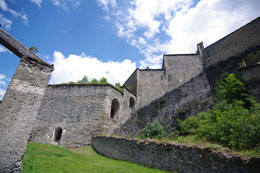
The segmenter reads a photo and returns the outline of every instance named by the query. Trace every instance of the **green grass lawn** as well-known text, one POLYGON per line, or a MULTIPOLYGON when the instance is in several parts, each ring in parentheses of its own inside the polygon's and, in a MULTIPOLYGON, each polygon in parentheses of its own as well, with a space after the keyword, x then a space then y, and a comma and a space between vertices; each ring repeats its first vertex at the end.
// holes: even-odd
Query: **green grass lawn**
POLYGON ((134 172, 141 173, 154 173, 167 172, 161 170, 148 168, 141 165, 136 164, 124 161, 115 160, 113 159, 107 158, 98 154, 93 150, 91 146, 84 147, 75 149, 70 149, 64 148, 57 146, 43 144, 33 143, 28 143, 27 149, 22 163, 24 173, 42 172, 47 173, 54 173, 58 172, 67 173, 89 173, 87 172, 94 173, 130 173, 134 172))

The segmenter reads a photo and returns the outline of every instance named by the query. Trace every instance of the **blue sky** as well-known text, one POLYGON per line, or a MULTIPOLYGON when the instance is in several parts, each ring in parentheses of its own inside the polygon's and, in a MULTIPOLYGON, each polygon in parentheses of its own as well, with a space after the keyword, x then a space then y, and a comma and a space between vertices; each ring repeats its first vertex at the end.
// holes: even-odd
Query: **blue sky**
MULTIPOLYGON (((78 80, 84 75, 94 78, 106 77, 112 83, 119 82, 122 84, 137 67, 144 68, 148 66, 151 68, 160 68, 163 54, 170 53, 192 53, 196 51, 196 44, 204 40, 204 46, 209 45, 238 28, 249 22, 260 15, 260 0, 254 0, 145 0, 131 0, 127 1, 119 0, 0 0, 0 21, 2 28, 28 47, 35 45, 39 51, 38 55, 46 61, 54 65, 55 69, 51 78, 50 83, 58 83, 78 80)), ((0 46, 0 99, 2 98, 12 76, 19 62, 19 58, 0 46)))

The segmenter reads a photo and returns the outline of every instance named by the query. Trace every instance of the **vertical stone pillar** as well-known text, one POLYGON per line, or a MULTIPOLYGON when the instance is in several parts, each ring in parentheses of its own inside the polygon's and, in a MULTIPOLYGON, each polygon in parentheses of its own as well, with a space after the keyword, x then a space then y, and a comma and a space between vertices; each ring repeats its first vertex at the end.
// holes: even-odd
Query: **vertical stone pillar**
POLYGON ((53 66, 40 64, 37 60, 27 57, 23 57, 20 62, 12 79, 0 106, 0 172, 21 172, 22 170, 21 164, 23 156, 27 146, 27 142, 30 137, 31 132, 44 94, 52 71, 53 71, 53 66))

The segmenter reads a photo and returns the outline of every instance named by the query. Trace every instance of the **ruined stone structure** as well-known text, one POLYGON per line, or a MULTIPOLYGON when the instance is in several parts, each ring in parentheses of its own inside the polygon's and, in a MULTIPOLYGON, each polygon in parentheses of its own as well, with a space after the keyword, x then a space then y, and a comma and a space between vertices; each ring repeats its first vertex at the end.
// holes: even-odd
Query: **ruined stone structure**
POLYGON ((7 33, 0 28, 0 42, 6 47, 20 58, 21 58, 20 62, 12 79, 4 97, 0 105, 0 172, 21 172, 21 161, 27 145, 27 141, 29 138, 38 113, 38 109, 40 108, 42 98, 43 98, 53 67, 42 60, 17 41, 7 33))
POLYGON ((53 67, 42 60, 0 28, 0 42, 19 57, 21 61, 14 75, 0 106, 0 172, 6 172, 21 171, 20 165, 28 140, 35 142, 54 144, 70 147, 76 147, 90 144, 92 135, 96 133, 107 134, 115 134, 134 136, 149 122, 157 120, 161 122, 168 132, 174 130, 177 118, 182 119, 196 114, 209 108, 212 103, 212 96, 217 82, 221 77, 223 73, 235 73, 242 76, 251 94, 259 100, 260 66, 249 58, 249 54, 260 50, 260 17, 208 47, 204 48, 200 42, 196 53, 188 54, 172 54, 164 55, 161 69, 136 69, 126 81, 121 91, 109 84, 99 85, 87 85, 66 84, 48 85, 49 80, 53 67), (239 66, 243 61, 244 67, 239 66))

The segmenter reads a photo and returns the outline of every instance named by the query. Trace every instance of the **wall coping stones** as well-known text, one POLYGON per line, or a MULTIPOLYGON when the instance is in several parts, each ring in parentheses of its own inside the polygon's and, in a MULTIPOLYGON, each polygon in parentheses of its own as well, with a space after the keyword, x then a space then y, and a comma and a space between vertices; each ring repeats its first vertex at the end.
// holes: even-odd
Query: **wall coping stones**
POLYGON ((189 56, 200 55, 197 53, 188 53, 184 54, 165 54, 162 56, 189 56))
MULTIPOLYGON (((67 83, 63 83, 61 84, 49 84, 48 87, 88 87, 95 86, 106 87, 110 87, 115 90, 119 92, 123 95, 124 95, 124 92, 120 90, 116 87, 111 84, 71 84, 69 83, 65 84, 67 83)), ((130 92, 135 96, 136 96, 135 94, 128 90, 130 92)), ((122 87, 125 88, 127 87, 122 87)))

